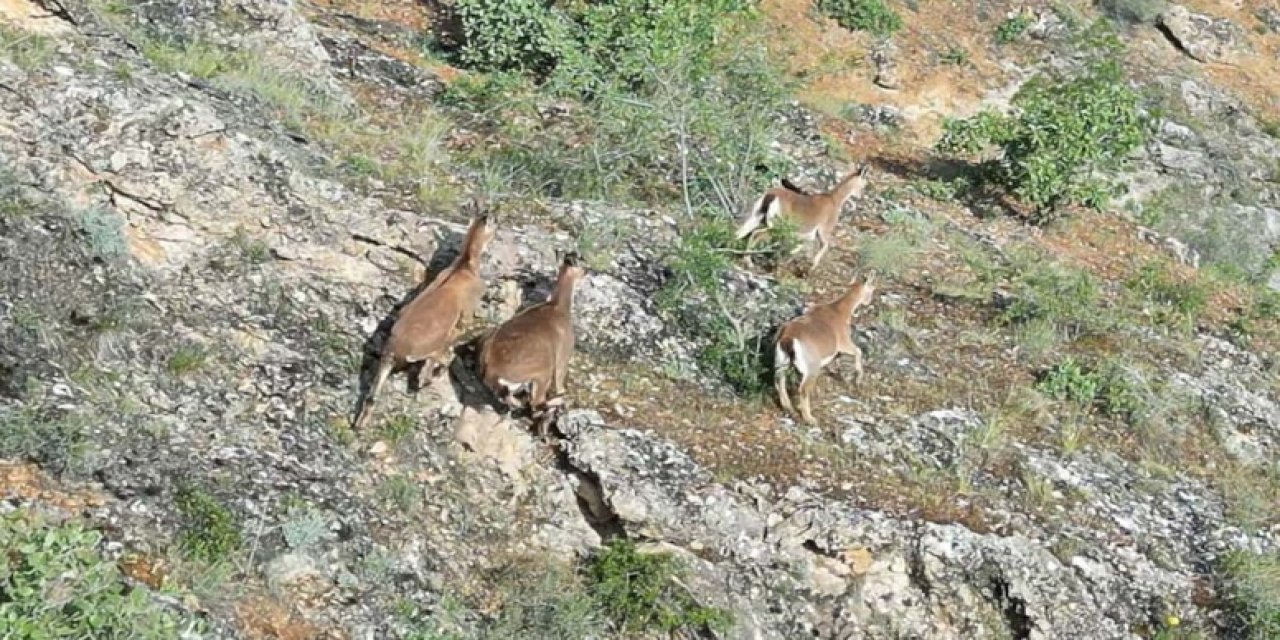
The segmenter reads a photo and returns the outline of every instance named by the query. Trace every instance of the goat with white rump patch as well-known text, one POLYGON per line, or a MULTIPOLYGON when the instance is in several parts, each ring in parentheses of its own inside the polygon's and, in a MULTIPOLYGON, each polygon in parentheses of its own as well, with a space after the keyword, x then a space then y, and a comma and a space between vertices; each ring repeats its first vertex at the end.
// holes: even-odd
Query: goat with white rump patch
POLYGON ((807 424, 815 424, 809 399, 820 371, 840 354, 853 356, 856 375, 855 384, 860 384, 863 376, 863 354, 853 341, 850 333, 853 313, 860 307, 870 303, 875 290, 874 276, 869 274, 860 282, 855 278, 847 292, 837 299, 830 302, 813 306, 800 316, 779 327, 775 349, 774 373, 776 390, 782 407, 789 412, 795 413, 787 388, 787 372, 793 365, 802 376, 798 386, 800 415, 807 424))
MULTIPOLYGON (((816 240, 820 246, 810 266, 815 269, 834 240, 834 232, 841 209, 850 198, 861 198, 867 183, 868 165, 863 164, 849 172, 830 192, 811 194, 802 192, 787 180, 783 179, 783 186, 770 189, 754 202, 735 234, 735 240, 750 236, 748 250, 762 232, 773 226, 778 219, 785 218, 797 224, 797 235, 806 241, 816 240)), ((794 251, 802 249, 802 245, 794 251)))

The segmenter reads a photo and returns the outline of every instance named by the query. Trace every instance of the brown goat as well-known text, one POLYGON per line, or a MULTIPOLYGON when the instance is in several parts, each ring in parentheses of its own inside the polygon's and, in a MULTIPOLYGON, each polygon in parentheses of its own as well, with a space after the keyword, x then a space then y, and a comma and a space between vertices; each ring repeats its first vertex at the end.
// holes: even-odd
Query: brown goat
POLYGON ((869 303, 875 291, 874 276, 869 274, 860 282, 855 280, 842 296, 828 303, 815 305, 796 318, 782 325, 778 332, 775 349, 774 376, 780 404, 787 412, 795 413, 787 389, 786 379, 788 370, 793 365, 802 375, 797 391, 800 396, 800 416, 807 424, 815 423, 811 410, 810 397, 818 375, 824 367, 841 354, 853 356, 856 375, 855 384, 860 384, 863 376, 863 355, 850 336, 853 313, 860 307, 869 303))
POLYGON ((817 240, 820 246, 810 266, 815 269, 834 240, 834 231, 843 205, 852 197, 861 198, 867 183, 868 165, 864 164, 851 171, 827 193, 806 193, 788 180, 783 178, 782 187, 771 188, 755 201, 735 233, 735 240, 750 236, 748 250, 762 231, 773 226, 779 218, 789 219, 797 225, 797 235, 806 241, 817 240))
MULTIPOLYGON (((553 291, 546 301, 521 311, 497 328, 482 344, 479 357, 480 372, 484 383, 503 403, 512 408, 519 406, 515 396, 524 390, 528 395, 527 405, 536 419, 561 401, 570 359, 573 353, 575 340, 572 319, 572 303, 576 285, 586 271, 578 264, 578 255, 570 252, 562 261, 553 291)), ((547 425, 544 419, 540 424, 541 435, 545 437, 547 425)))
MULTIPOLYGON (((459 322, 478 308, 485 286, 479 272, 483 252, 496 231, 487 216, 482 215, 473 219, 468 228, 461 252, 447 268, 439 273, 432 283, 415 296, 400 312, 383 347, 374 380, 357 413, 352 427, 359 429, 365 425, 375 398, 394 369, 417 363, 432 364, 432 376, 445 364, 446 354, 459 322)), ((419 389, 422 382, 419 376, 419 389)))

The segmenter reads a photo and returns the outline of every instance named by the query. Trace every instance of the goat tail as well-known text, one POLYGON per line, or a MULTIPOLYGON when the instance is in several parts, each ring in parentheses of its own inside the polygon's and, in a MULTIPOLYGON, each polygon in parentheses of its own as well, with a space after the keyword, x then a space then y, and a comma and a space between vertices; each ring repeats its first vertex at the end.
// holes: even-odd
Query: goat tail
POLYGON ((747 213, 743 222, 735 232, 735 239, 741 239, 749 235, 762 225, 768 222, 768 211, 776 205, 776 196, 771 193, 766 193, 755 201, 747 213))

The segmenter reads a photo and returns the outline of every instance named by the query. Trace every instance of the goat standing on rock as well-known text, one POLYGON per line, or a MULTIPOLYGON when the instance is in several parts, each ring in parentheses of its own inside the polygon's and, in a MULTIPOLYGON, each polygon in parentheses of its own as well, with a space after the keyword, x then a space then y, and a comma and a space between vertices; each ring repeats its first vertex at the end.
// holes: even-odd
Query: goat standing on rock
MULTIPOLYGON (((433 282, 406 305, 395 322, 383 347, 374 380, 357 413, 353 426, 357 430, 364 426, 375 398, 394 369, 417 363, 432 363, 432 378, 444 366, 448 349, 459 322, 478 308, 485 289, 479 269, 484 250, 496 232, 487 216, 481 215, 470 223, 461 252, 450 266, 437 275, 433 282)), ((420 371, 417 388, 422 388, 420 371)))
POLYGON ((799 317, 789 321, 780 327, 775 348, 774 377, 780 403, 785 410, 795 414, 787 389, 787 370, 793 365, 802 376, 798 388, 801 418, 808 424, 815 424, 810 405, 810 397, 818 375, 824 367, 841 354, 852 356, 856 373, 855 384, 860 384, 863 376, 863 354, 853 341, 850 332, 853 312, 871 301, 875 288, 873 275, 869 274, 860 282, 853 280, 849 290, 839 298, 830 302, 813 306, 799 317))
POLYGON ((563 258, 553 292, 546 301, 521 311, 501 325, 482 342, 479 358, 480 371, 484 384, 510 408, 518 406, 516 394, 527 392, 527 405, 539 423, 540 436, 546 437, 549 409, 562 403, 569 362, 574 350, 575 341, 572 318, 572 303, 575 287, 586 271, 578 263, 578 254, 570 253, 563 258))
POLYGON ((797 235, 805 240, 817 240, 820 246, 810 266, 815 269, 833 241, 835 228, 842 207, 852 197, 861 198, 867 183, 868 165, 863 164, 850 171, 830 192, 813 194, 804 193, 787 180, 783 179, 783 186, 770 189, 755 201, 735 234, 735 240, 750 236, 748 250, 761 232, 773 226, 780 217, 788 219, 797 224, 797 235))

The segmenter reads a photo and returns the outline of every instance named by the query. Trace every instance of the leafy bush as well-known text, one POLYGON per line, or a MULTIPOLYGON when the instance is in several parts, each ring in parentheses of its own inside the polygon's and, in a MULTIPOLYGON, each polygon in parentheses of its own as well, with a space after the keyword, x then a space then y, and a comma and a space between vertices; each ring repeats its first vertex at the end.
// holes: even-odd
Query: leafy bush
POLYGON ((541 72, 549 71, 565 52, 568 41, 555 30, 560 23, 557 12, 543 0, 458 0, 453 8, 462 26, 465 42, 460 52, 460 60, 471 67, 487 70, 533 70, 541 72))
POLYGON ((997 28, 995 34, 995 39, 998 44, 1008 44, 1018 39, 1032 24, 1032 20, 1030 16, 1022 12, 1003 21, 997 28))
POLYGON ((1068 357, 1043 374, 1036 384, 1036 388, 1050 397, 1070 400, 1084 406, 1091 404, 1099 392, 1100 382, 1096 374, 1088 370, 1072 358, 1068 357))
POLYGON ((1221 564, 1222 579, 1227 603, 1234 617, 1233 626, 1248 640, 1268 640, 1280 637, 1280 553, 1259 553, 1236 551, 1225 556, 1221 564))
POLYGON ((1075 202, 1100 209, 1108 199, 1111 186, 1095 176, 1097 172, 1122 166, 1128 154, 1142 144, 1148 134, 1150 122, 1140 107, 1140 95, 1125 85, 1121 64, 1105 56, 1088 64, 1084 71, 1072 77, 1061 78, 1042 75, 1030 81, 1014 96, 1012 114, 985 111, 965 120, 947 120, 937 148, 946 153, 976 154, 991 146, 1000 150, 998 158, 980 163, 978 177, 983 183, 998 186, 1035 208, 1037 220, 1046 221, 1060 206, 1075 202))
POLYGON ((129 589, 123 582, 118 568, 99 554, 100 534, 75 523, 54 526, 42 522, 24 509, 0 517, 0 562, 0 637, 15 640, 41 640, 53 638, 126 638, 167 640, 179 636, 179 621, 171 613, 149 602, 145 589, 129 589))
POLYGON ((709 627, 723 632, 733 623, 727 612, 697 604, 691 595, 676 582, 677 575, 683 569, 678 561, 668 554, 641 554, 632 541, 620 540, 609 543, 590 560, 586 572, 590 592, 600 607, 619 630, 625 633, 652 631, 669 633, 679 630, 696 631, 709 627))
POLYGON ((818 0, 818 9, 824 14, 834 19, 843 27, 851 30, 866 31, 882 37, 891 36, 903 27, 902 18, 881 0, 818 0))
POLYGON ((241 532, 232 513, 215 498, 204 490, 190 484, 182 484, 175 493, 175 504, 184 521, 180 541, 183 551, 191 558, 205 562, 214 563, 222 561, 239 549, 242 543, 241 532))
POLYGON ((743 0, 607 0, 602 2, 553 3, 542 0, 459 0, 453 7, 462 28, 463 43, 458 52, 459 61, 470 68, 486 71, 528 71, 542 78, 551 78, 553 70, 559 77, 559 87, 576 93, 595 89, 612 77, 630 83, 639 81, 650 67, 665 67, 678 58, 704 58, 714 45, 724 15, 744 10, 749 4, 743 0))
POLYGON ((764 186, 771 177, 785 170, 786 160, 770 147, 780 134, 777 113, 785 106, 787 94, 764 49, 750 13, 714 7, 735 7, 739 2, 672 3, 653 17, 635 18, 639 1, 600 3, 584 21, 603 21, 608 12, 616 13, 619 23, 574 41, 575 57, 562 59, 539 83, 515 73, 497 73, 453 82, 442 101, 472 115, 479 114, 496 129, 504 144, 490 146, 469 158, 483 174, 495 176, 499 188, 557 197, 646 202, 681 202, 689 210, 707 205, 733 209, 764 186), (565 111, 565 98, 583 101, 565 111), (716 42, 735 41, 732 47, 713 47, 716 42), (555 119, 543 117, 549 111, 562 111, 555 119), (630 24, 634 31, 617 32, 630 24))

